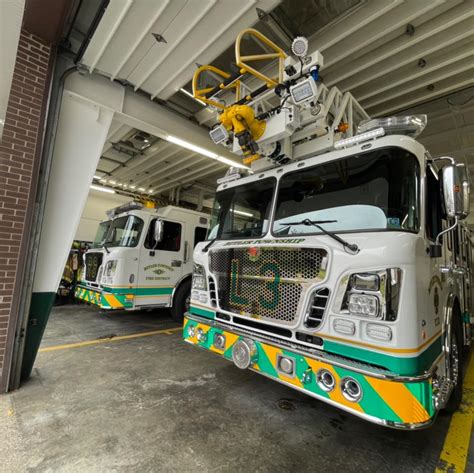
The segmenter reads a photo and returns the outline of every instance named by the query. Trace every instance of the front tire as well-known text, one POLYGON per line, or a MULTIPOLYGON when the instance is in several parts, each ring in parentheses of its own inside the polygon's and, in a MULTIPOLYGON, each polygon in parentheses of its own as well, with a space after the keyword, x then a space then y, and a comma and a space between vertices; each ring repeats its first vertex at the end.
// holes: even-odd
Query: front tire
POLYGON ((189 305, 191 288, 191 281, 187 280, 180 285, 177 290, 174 297, 173 304, 170 310, 173 320, 179 323, 182 323, 184 317, 184 313, 189 309, 189 305))
POLYGON ((453 319, 451 323, 451 334, 449 359, 450 371, 450 377, 454 384, 454 386, 449 399, 446 405, 445 409, 449 414, 457 411, 462 401, 463 394, 462 357, 462 350, 463 346, 462 337, 462 327, 459 314, 456 311, 453 315, 453 319))

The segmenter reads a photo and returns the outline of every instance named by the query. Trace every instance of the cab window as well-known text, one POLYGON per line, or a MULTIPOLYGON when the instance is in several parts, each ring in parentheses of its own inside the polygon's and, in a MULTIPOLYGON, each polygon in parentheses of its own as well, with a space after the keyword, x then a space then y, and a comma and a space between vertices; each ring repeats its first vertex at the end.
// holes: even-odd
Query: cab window
POLYGON ((181 243, 182 225, 174 222, 167 221, 163 221, 163 236, 161 241, 157 245, 154 239, 154 224, 157 219, 153 219, 150 223, 145 242, 145 248, 167 251, 173 251, 178 252, 181 247, 181 243))
POLYGON ((197 244, 198 243, 204 241, 206 238, 207 232, 207 228, 203 227, 196 227, 194 233, 194 248, 197 244))
POLYGON ((426 170, 426 205, 425 209, 426 213, 426 233, 428 238, 433 241, 435 240, 437 235, 442 231, 442 218, 441 197, 439 180, 431 166, 428 166, 426 170))

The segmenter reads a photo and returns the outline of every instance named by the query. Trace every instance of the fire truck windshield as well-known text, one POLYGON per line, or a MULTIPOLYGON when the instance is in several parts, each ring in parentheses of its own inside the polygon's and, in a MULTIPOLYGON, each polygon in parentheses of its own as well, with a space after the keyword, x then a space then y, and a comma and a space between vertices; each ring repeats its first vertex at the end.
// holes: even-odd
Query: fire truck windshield
POLYGON ((283 175, 279 183, 275 216, 272 231, 274 235, 288 235, 321 233, 312 225, 283 225, 288 221, 301 222, 307 219, 317 221, 329 221, 322 226, 326 231, 337 232, 373 230, 394 230, 417 231, 419 223, 418 211, 419 207, 418 203, 420 166, 415 156, 400 148, 385 148, 303 169, 283 175))
POLYGON ((139 217, 132 215, 127 216, 119 217, 113 220, 104 243, 108 247, 115 247, 119 246, 124 247, 136 247, 140 238, 144 223, 139 217))
POLYGON ((108 220, 100 223, 98 228, 96 234, 95 238, 92 244, 92 248, 100 248, 102 247, 104 243, 109 229, 112 221, 108 220))
POLYGON ((256 238, 260 237, 267 233, 271 206, 276 181, 273 177, 224 190, 216 194, 208 239, 256 238))

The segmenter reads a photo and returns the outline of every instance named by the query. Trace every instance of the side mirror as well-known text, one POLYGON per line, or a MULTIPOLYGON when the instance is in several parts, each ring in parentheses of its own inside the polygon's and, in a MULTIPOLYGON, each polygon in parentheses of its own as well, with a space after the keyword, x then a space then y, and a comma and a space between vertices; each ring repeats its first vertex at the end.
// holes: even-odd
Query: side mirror
POLYGON ((163 221, 159 219, 156 219, 154 223, 153 234, 154 236, 155 246, 160 242, 162 241, 163 235, 163 221))
POLYGON ((470 176, 467 167, 464 163, 456 165, 458 172, 459 178, 461 183, 462 201, 462 213, 459 215, 461 219, 466 219, 470 212, 470 176))
POLYGON ((442 187, 445 213, 447 218, 454 218, 465 219, 469 213, 469 208, 470 204, 469 199, 469 180, 467 172, 464 165, 458 165, 450 164, 442 168, 442 187))

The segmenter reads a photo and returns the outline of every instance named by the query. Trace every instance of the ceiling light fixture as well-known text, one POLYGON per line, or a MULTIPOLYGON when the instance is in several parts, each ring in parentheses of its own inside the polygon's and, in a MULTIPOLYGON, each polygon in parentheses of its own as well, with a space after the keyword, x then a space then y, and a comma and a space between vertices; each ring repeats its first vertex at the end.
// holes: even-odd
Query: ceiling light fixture
POLYGON ((167 141, 190 150, 208 157, 214 159, 215 159, 219 156, 217 154, 199 146, 193 144, 181 139, 171 135, 167 135, 167 141))
POLYGON ((118 183, 116 181, 112 180, 110 180, 109 183, 113 185, 116 185, 118 183))
POLYGON ((169 142, 185 148, 210 158, 224 163, 230 166, 248 169, 248 167, 244 165, 230 159, 226 158, 206 149, 183 140, 172 135, 168 135, 166 138, 169 142))
POLYGON ((101 176, 95 175, 94 174, 93 179, 98 179, 98 180, 102 179, 101 176))
POLYGON ((141 187, 139 187, 138 190, 142 192, 145 192, 145 188, 141 187))
POLYGON ((202 101, 198 99, 191 93, 187 90, 183 88, 181 88, 178 90, 194 100, 200 104, 205 106, 206 104, 202 101))
POLYGON ((94 190, 100 191, 102 192, 115 194, 116 192, 113 190, 102 186, 94 185, 90 185, 90 188, 94 190))
POLYGON ((238 163, 237 162, 222 156, 218 156, 216 159, 219 161, 232 167, 236 167, 245 169, 249 169, 248 167, 242 164, 238 163))

